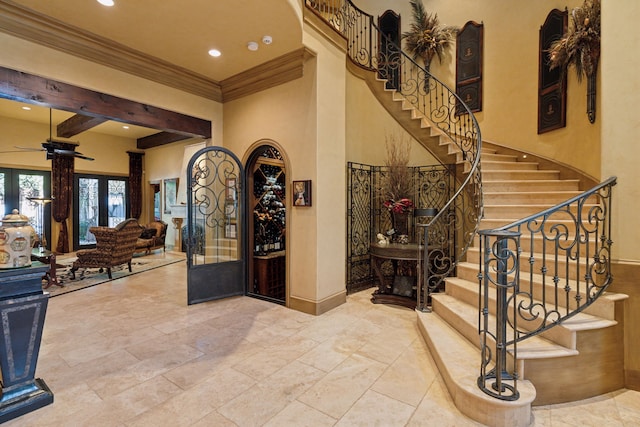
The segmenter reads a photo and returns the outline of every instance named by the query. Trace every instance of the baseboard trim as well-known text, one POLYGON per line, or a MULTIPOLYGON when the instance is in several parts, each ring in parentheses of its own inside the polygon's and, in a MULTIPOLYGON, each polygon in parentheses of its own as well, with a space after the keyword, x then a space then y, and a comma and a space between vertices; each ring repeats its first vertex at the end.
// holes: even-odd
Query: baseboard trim
POLYGON ((293 296, 289 298, 289 308, 313 315, 320 315, 328 311, 345 303, 346 301, 346 290, 320 301, 312 301, 299 298, 293 296))
POLYGON ((634 370, 625 370, 625 387, 632 390, 640 391, 640 371, 634 370))

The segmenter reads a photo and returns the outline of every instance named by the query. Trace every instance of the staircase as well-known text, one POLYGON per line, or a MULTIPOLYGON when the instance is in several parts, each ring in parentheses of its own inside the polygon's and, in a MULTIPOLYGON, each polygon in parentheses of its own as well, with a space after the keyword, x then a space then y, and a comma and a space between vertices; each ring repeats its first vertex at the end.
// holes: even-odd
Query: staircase
MULTIPOLYGON (((418 312, 418 325, 446 383, 449 391, 458 409, 470 418, 492 426, 528 426, 531 422, 531 407, 580 400, 624 388, 623 355, 619 345, 623 340, 623 305, 626 295, 606 293, 584 312, 537 336, 518 344, 519 400, 511 402, 500 401, 483 393, 477 383, 481 358, 480 348, 478 294, 479 246, 477 237, 474 244, 467 252, 467 260, 458 265, 457 276, 446 279, 445 293, 432 294, 432 312, 418 312)), ((550 161, 533 157, 495 144, 483 142, 481 160, 484 213, 479 229, 493 229, 544 210, 580 194, 597 183, 577 172, 565 169, 560 165, 555 169, 550 161)), ((411 135, 444 163, 455 163, 461 172, 468 172, 469 165, 461 156, 457 147, 395 91, 386 89, 384 82, 371 73, 364 73, 356 67, 352 71, 364 78, 381 103, 411 135)), ((543 287, 541 276, 534 275, 534 287, 543 287)), ((529 248, 531 241, 525 236, 520 243, 529 248)), ((528 272, 529 263, 521 262, 522 271, 528 272)), ((540 241, 532 243, 538 251, 543 249, 540 241)), ((529 286, 528 280, 521 280, 522 286, 529 286)))
MULTIPOLYGON (((444 378, 458 408, 471 418, 493 426, 530 425, 530 405, 545 405, 578 400, 609 392, 624 387, 623 368, 623 355, 619 345, 623 340, 622 318, 625 295, 606 293, 583 312, 539 335, 518 343, 517 364, 520 377, 518 384, 521 395, 519 400, 511 402, 500 401, 481 392, 477 385, 478 367, 481 360, 480 352, 478 279, 480 256, 477 240, 467 253, 467 261, 458 264, 457 277, 447 278, 444 293, 432 295, 432 313, 418 313, 418 325, 444 378)), ((578 179, 561 179, 561 171, 541 169, 536 162, 523 161, 519 156, 501 154, 498 148, 485 143, 481 159, 485 208, 485 216, 481 222, 480 229, 492 229, 543 210, 581 193, 578 179)), ((539 289, 553 284, 543 284, 541 276, 533 274, 534 288, 539 289)), ((521 286, 529 286, 528 274, 522 274, 521 286)), ((529 264, 521 260, 521 270, 527 273, 529 264)), ((537 252, 542 250, 541 242, 532 242, 537 252)), ((530 247, 531 241, 523 238, 522 247, 530 247)))
MULTIPOLYGON (((447 277, 444 292, 431 295, 431 312, 417 312, 417 322, 454 402, 461 412, 475 420, 491 426, 527 426, 532 423, 530 407, 579 400, 619 389, 624 386, 623 369, 623 306, 626 295, 604 293, 590 306, 560 323, 517 343, 517 353, 507 354, 507 370, 516 367, 519 398, 514 400, 497 399, 482 391, 479 386, 482 341, 480 322, 484 317, 481 311, 479 277, 481 255, 477 238, 464 254, 467 258, 456 265, 456 277, 447 277)), ((580 194, 597 183, 578 171, 495 144, 481 141, 481 186, 484 203, 478 205, 484 212, 478 229, 494 229, 539 212, 580 194)), ((347 40, 347 53, 369 49, 369 63, 352 56, 347 66, 353 74, 363 79, 386 110, 418 141, 444 164, 455 164, 459 179, 463 180, 467 175, 474 178, 468 181, 478 185, 480 174, 473 168, 474 153, 470 151, 463 153, 459 146, 467 142, 464 131, 446 135, 438 128, 447 129, 447 122, 433 127, 431 121, 412 105, 421 105, 424 112, 426 103, 409 102, 393 90, 387 90, 385 82, 377 79, 373 58, 378 58, 375 44, 362 47, 357 42, 364 40, 379 40, 379 36, 351 38, 349 28, 333 25, 347 40)), ((523 234, 519 244, 529 259, 520 259, 520 287, 532 288, 531 297, 554 302, 555 282, 567 283, 566 300, 571 310, 577 305, 574 285, 588 273, 568 268, 570 260, 559 258, 553 270, 558 272, 553 279, 536 271, 536 260, 555 249, 545 240, 523 234), (568 272, 568 277, 560 277, 563 271, 568 272)), ((334 0, 340 7, 333 8, 341 13, 335 22, 346 23, 341 17, 355 15, 354 22, 368 22, 362 27, 373 28, 372 18, 341 0, 334 0)), ((486 292, 487 319, 495 324, 492 315, 496 310, 495 288, 486 292)), ((519 320, 518 329, 537 331, 542 323, 533 317, 527 321, 519 320)), ((545 222, 545 227, 570 225, 574 222, 560 215, 545 222)), ((420 82, 425 80, 415 68, 408 76, 420 82)), ((325 0, 307 0, 307 5, 325 4, 325 0)), ((448 116, 457 127, 452 112, 455 107, 449 107, 448 116)), ((402 58, 402 70, 411 66, 408 60, 402 58)), ((595 201, 595 197, 585 201, 585 210, 595 201)), ((566 215, 571 218, 571 208, 567 208, 566 215)))

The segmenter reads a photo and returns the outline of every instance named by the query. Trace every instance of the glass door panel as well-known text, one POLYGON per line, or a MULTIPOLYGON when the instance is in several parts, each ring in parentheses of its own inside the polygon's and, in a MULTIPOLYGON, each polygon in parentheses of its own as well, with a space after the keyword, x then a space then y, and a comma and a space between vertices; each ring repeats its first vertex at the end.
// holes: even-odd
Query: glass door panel
POLYGON ((5 202, 6 198, 5 184, 6 180, 6 175, 4 172, 0 172, 0 214, 3 218, 5 214, 6 216, 6 206, 5 202))
POLYGON ((74 250, 93 246, 96 242, 95 237, 89 230, 94 226, 101 226, 114 227, 126 219, 129 212, 127 195, 128 189, 128 181, 124 178, 109 176, 75 174, 74 201, 74 250))
POLYGON ((94 178, 79 178, 78 183, 78 218, 79 222, 78 237, 79 246, 91 245, 96 243, 95 237, 89 230, 90 227, 99 225, 99 180, 94 178))
POLYGON ((111 178, 108 182, 108 227, 114 227, 118 224, 126 219, 125 196, 126 182, 122 180, 113 180, 111 178))

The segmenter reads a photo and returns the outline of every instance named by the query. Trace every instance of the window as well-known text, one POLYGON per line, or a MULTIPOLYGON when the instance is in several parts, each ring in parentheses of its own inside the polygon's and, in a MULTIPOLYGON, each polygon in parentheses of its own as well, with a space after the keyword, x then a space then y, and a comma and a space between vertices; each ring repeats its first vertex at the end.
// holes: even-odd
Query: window
POLYGON ((74 250, 95 245, 95 237, 90 231, 91 227, 101 225, 111 227, 115 226, 127 218, 129 210, 128 195, 128 178, 91 175, 76 174, 75 178, 76 182, 74 188, 74 250))
POLYGON ((16 169, 0 168, 0 214, 3 216, 11 213, 14 209, 18 209, 21 214, 27 216, 39 237, 47 248, 46 242, 50 241, 51 215, 50 204, 44 204, 42 211, 39 202, 29 199, 38 198, 50 198, 50 172, 46 171, 22 170, 16 169))

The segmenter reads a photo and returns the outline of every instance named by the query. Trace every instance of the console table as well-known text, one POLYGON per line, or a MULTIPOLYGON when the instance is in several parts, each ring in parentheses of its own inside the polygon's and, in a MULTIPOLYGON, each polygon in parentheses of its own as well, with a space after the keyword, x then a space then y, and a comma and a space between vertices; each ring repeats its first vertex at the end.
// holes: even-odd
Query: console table
POLYGON ((0 424, 52 403, 53 394, 42 379, 34 379, 49 295, 42 290, 42 278, 51 267, 37 262, 30 267, 0 270, 0 338, 3 342, 0 346, 0 364, 2 383, 0 398, 0 424))
POLYGON ((374 303, 388 303, 400 305, 413 309, 416 307, 416 285, 419 275, 417 272, 421 267, 421 263, 424 255, 424 247, 415 243, 404 244, 392 243, 381 245, 376 242, 370 243, 370 253, 374 271, 379 281, 379 287, 373 294, 371 300, 374 303), (403 260, 414 266, 416 273, 415 275, 397 275, 398 267, 403 260), (386 261, 392 261, 393 275, 390 282, 388 277, 385 277, 383 270, 383 263, 386 261))

